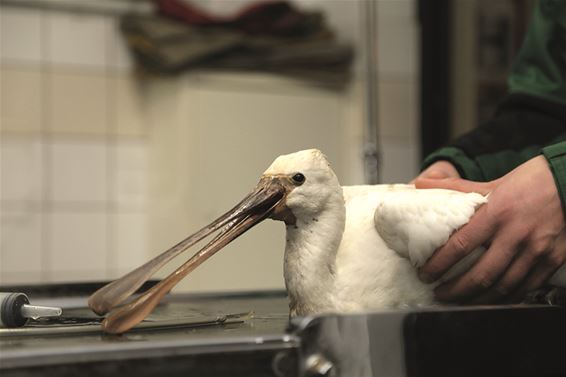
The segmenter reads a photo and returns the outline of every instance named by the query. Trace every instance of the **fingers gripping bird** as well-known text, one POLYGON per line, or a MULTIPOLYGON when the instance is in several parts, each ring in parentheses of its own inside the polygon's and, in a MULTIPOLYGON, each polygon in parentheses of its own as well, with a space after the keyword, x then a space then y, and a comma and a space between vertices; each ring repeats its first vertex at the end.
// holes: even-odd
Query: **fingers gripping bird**
MULTIPOLYGON (((483 195, 438 189, 419 190, 410 185, 341 186, 326 157, 318 150, 310 149, 278 157, 264 173, 254 190, 235 207, 208 225, 142 266, 95 292, 89 299, 89 306, 98 314, 108 314, 103 323, 105 332, 118 333, 126 331, 144 319, 170 290, 191 271, 227 244, 252 227, 267 218, 283 221, 286 225, 286 241, 284 261, 284 276, 292 316, 334 312, 353 312, 434 304, 433 284, 425 284, 418 279, 416 267, 423 265, 436 249, 445 243, 453 232, 468 222, 475 210, 488 200, 483 195), (191 246, 218 230, 219 234, 173 273, 131 302, 119 306, 162 266, 191 246)), ((480 247, 452 268, 443 278, 448 279, 461 273, 474 263, 484 250, 480 247)))

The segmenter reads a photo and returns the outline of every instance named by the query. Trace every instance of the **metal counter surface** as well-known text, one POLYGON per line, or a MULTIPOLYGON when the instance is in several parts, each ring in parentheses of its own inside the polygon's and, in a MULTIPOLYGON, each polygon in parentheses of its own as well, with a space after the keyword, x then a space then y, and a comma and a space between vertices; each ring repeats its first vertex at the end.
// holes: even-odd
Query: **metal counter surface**
MULTIPOLYGON (((59 374, 71 374, 84 367, 99 369, 102 364, 114 364, 122 369, 135 371, 139 376, 144 374, 138 368, 151 359, 159 363, 179 356, 212 354, 217 355, 216 362, 220 360, 228 365, 229 354, 239 354, 238 358, 243 361, 243 353, 251 353, 252 359, 263 354, 270 361, 268 366, 270 370, 273 354, 282 350, 297 350, 299 340, 285 331, 288 324, 288 306, 285 292, 269 292, 265 293, 222 295, 170 295, 144 322, 145 328, 136 328, 122 335, 110 335, 102 333, 96 316, 86 308, 63 309, 63 317, 70 318, 70 322, 95 321, 90 323, 61 326, 29 324, 19 329, 0 329, 0 367, 3 374, 18 371, 17 375, 21 375, 22 369, 29 375, 35 375, 40 367, 43 371, 49 366, 59 374)), ((234 375, 238 375, 236 367, 234 375)))
POLYGON ((557 306, 532 305, 457 307, 436 307, 424 309, 396 310, 348 315, 328 315, 288 319, 288 305, 285 291, 201 295, 170 295, 147 319, 140 328, 135 328, 123 335, 106 335, 101 332, 97 317, 84 307, 85 297, 78 299, 49 299, 65 302, 64 315, 72 321, 95 321, 75 327, 80 331, 45 325, 15 330, 0 329, 0 373, 3 377, 16 376, 88 376, 129 375, 133 377, 154 376, 267 376, 285 377, 302 376, 354 377, 359 376, 413 377, 430 376, 440 377, 505 376, 566 376, 564 357, 566 333, 566 310, 557 306))

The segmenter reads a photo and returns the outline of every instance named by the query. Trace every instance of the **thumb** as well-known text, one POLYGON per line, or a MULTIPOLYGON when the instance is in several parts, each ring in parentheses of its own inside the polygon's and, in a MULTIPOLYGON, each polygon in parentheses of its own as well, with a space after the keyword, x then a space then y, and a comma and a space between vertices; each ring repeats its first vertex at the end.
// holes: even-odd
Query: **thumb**
POLYGON ((422 178, 417 178, 415 181, 416 188, 421 189, 429 189, 434 188, 447 189, 464 192, 474 192, 486 195, 494 189, 497 181, 485 182, 478 182, 457 178, 434 179, 422 178))
POLYGON ((415 184, 417 180, 422 179, 420 178, 427 179, 436 179, 434 180, 449 178, 451 177, 450 173, 439 169, 427 169, 420 175, 416 178, 410 181, 409 184, 415 184))
POLYGON ((448 178, 450 177, 448 173, 443 171, 437 170, 433 170, 429 172, 426 177, 428 179, 441 179, 448 178))

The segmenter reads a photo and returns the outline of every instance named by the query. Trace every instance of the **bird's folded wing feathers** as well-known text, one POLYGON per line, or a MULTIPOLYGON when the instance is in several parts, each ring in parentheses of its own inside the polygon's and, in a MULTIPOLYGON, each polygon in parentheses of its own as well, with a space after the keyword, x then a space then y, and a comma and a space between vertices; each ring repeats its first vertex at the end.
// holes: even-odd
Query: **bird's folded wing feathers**
POLYGON ((393 190, 383 193, 383 197, 375 211, 374 218, 376 229, 381 237, 389 247, 400 255, 409 259, 413 265, 420 267, 428 260, 435 250, 444 244, 452 233, 467 223, 477 208, 487 201, 486 197, 476 193, 463 193, 444 189, 410 190, 393 190))

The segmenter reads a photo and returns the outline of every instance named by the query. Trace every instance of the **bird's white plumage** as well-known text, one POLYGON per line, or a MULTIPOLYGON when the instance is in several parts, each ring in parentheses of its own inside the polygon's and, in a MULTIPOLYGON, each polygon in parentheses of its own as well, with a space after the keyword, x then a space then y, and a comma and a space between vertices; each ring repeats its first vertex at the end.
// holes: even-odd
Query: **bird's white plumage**
MULTIPOLYGON (((287 196, 286 204, 296 217, 296 224, 287 226, 284 268, 285 280, 290 300, 291 315, 302 315, 325 312, 351 312, 433 304, 433 285, 422 283, 418 278, 415 266, 422 266, 436 249, 444 244, 453 232, 468 222, 475 210, 488 200, 479 194, 436 189, 419 190, 410 185, 341 186, 324 155, 319 150, 307 150, 278 157, 263 175, 291 175, 299 172, 305 175, 306 181, 287 196)), ((450 277, 462 272, 484 251, 478 249, 449 272, 450 277)))
POLYGON ((375 210, 374 220, 377 231, 388 247, 410 260, 417 267, 422 266, 435 250, 446 242, 453 231, 467 223, 477 208, 487 201, 485 197, 476 193, 465 193, 441 189, 416 190, 412 185, 401 189, 397 185, 379 194, 380 199, 375 210))
POLYGON ((338 301, 342 303, 346 302, 358 292, 364 293, 347 306, 339 309, 345 311, 432 304, 432 286, 423 283, 417 278, 415 266, 421 266, 432 254, 436 249, 446 242, 451 233, 466 223, 478 207, 486 201, 485 197, 473 193, 469 194, 445 190, 417 190, 411 185, 378 185, 366 186, 343 187, 347 219, 343 237, 336 260, 338 273, 336 277, 336 288, 340 295, 338 301), (360 233, 360 229, 366 230, 360 233))

